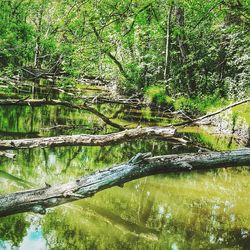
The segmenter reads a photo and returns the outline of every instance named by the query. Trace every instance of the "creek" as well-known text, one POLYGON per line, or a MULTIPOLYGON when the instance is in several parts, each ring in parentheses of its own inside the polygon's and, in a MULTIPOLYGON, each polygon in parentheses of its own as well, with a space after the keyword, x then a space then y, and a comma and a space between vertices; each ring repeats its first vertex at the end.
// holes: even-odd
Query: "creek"
MULTIPOLYGON (((234 169, 223 169, 210 171, 165 175, 150 176, 127 183, 124 188, 116 187, 100 192, 93 197, 66 204, 49 210, 46 215, 39 215, 31 213, 18 214, 0 219, 0 249, 136 249, 250 249, 250 177, 248 168, 243 167, 234 169)), ((151 152, 155 155, 194 152, 201 150, 197 147, 172 144, 165 141, 144 138, 139 140, 103 147, 71 147, 20 149, 13 151, 16 155, 15 159, 0 158, 0 194, 4 194, 34 188, 44 187, 46 183, 53 184, 67 182, 100 169, 127 161, 138 152, 151 152)), ((0 139, 6 139, 51 136, 66 134, 101 134, 113 132, 115 129, 105 125, 95 115, 83 110, 73 110, 67 107, 53 106, 34 107, 24 106, 0 107, 0 139), (58 125, 67 125, 68 128, 56 127, 58 125)), ((108 104, 99 104, 94 107, 109 117, 119 111, 114 121, 134 127, 140 125, 144 126, 168 124, 171 119, 151 114, 150 109, 136 110, 122 109, 122 105, 108 104)), ((199 127, 185 127, 181 132, 195 142, 212 150, 225 150, 239 148, 243 146, 239 141, 231 135, 213 134, 199 127)), ((23 98, 29 95, 35 98, 42 98, 46 97, 74 101, 72 98, 56 91, 47 92, 45 88, 35 88, 34 84, 33 88, 25 87, 18 90, 4 90, 0 98, 13 97, 23 98)), ((81 85, 81 92, 85 95, 92 95, 107 92, 99 87, 92 87, 81 85)), ((41 86, 47 86, 48 82, 41 82, 41 86)))

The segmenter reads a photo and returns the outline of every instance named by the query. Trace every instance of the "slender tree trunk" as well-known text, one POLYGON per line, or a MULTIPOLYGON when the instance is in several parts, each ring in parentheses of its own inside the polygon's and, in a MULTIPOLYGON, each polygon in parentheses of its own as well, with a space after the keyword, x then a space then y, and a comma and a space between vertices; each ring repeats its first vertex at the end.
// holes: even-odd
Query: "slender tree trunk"
MULTIPOLYGON (((145 44, 143 50, 143 56, 142 54, 143 60, 143 67, 142 78, 140 82, 141 83, 140 88, 143 88, 148 85, 148 77, 149 69, 148 64, 151 63, 152 63, 150 58, 149 56, 149 52, 151 44, 150 33, 151 32, 150 30, 146 30, 145 35, 145 44)), ((147 17, 146 19, 148 27, 150 27, 151 23, 152 16, 152 12, 150 8, 147 8, 146 11, 147 17)))
POLYGON ((182 66, 186 66, 185 75, 182 79, 183 82, 186 82, 187 86, 187 90, 189 94, 189 96, 193 96, 195 93, 195 89, 196 85, 194 77, 193 67, 189 65, 190 63, 188 59, 189 52, 189 48, 187 43, 186 41, 186 37, 184 32, 185 26, 185 21, 184 10, 181 6, 176 6, 175 9, 176 23, 178 27, 180 30, 180 34, 177 39, 180 52, 180 62, 184 65, 182 66))
POLYGON ((36 34, 37 33, 35 48, 34 63, 34 68, 36 68, 40 69, 41 67, 41 57, 40 59, 41 53, 41 35, 42 23, 43 13, 44 11, 43 6, 39 13, 37 28, 36 34))
POLYGON ((170 62, 169 58, 170 54, 170 50, 171 34, 171 24, 172 8, 172 4, 169 8, 167 16, 166 25, 166 37, 165 54, 165 59, 164 74, 164 78, 166 85, 166 92, 169 96, 170 92, 170 87, 169 82, 170 74, 169 66, 170 68, 170 62))

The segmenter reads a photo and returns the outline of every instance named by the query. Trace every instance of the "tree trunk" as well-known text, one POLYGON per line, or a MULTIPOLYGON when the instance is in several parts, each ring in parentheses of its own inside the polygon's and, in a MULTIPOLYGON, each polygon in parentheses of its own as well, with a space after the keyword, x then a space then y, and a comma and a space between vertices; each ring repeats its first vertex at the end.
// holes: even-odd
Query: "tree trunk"
MULTIPOLYGON (((145 33, 144 38, 145 39, 142 45, 142 51, 143 65, 142 76, 140 82, 140 89, 144 88, 144 87, 148 86, 148 73, 152 73, 149 68, 148 66, 152 61, 151 57, 149 57, 150 53, 151 41, 151 33, 150 35, 151 30, 147 29, 145 33)), ((150 27, 152 19, 152 12, 151 8, 147 8, 146 11, 146 22, 148 27, 150 27)))
MULTIPOLYGON (((120 73, 124 76, 124 78, 128 80, 129 78, 129 77, 125 71, 120 61, 118 61, 118 59, 110 52, 105 50, 104 52, 116 65, 119 69, 120 73)), ((101 44, 103 44, 103 40, 101 36, 94 25, 95 24, 91 24, 92 28, 97 39, 101 44)))
POLYGON ((159 127, 139 128, 131 129, 115 133, 108 134, 104 135, 85 135, 87 134, 79 135, 70 135, 50 137, 40 138, 21 139, 11 140, 0 140, 0 149, 14 149, 27 148, 46 147, 69 146, 102 146, 111 145, 125 141, 135 140, 136 139, 145 137, 148 138, 159 138, 171 141, 185 144, 187 141, 179 137, 177 137, 175 128, 171 127, 159 127))
POLYGON ((41 6, 41 11, 40 9, 39 16, 37 22, 37 32, 36 30, 37 35, 36 39, 34 55, 34 68, 36 68, 40 69, 41 67, 42 62, 41 61, 41 38, 42 22, 44 10, 44 6, 41 6))
POLYGON ((169 8, 169 9, 166 22, 166 38, 165 55, 165 61, 164 74, 164 78, 166 85, 166 92, 169 96, 170 92, 169 80, 170 76, 169 73, 169 69, 170 61, 169 63, 170 48, 170 44, 171 38, 170 40, 171 26, 171 22, 172 8, 172 4, 169 8))
POLYGON ((193 170, 204 170, 237 166, 250 166, 250 149, 248 148, 233 151, 221 152, 198 153, 174 155, 166 155, 151 157, 151 153, 142 154, 138 154, 126 163, 107 169, 98 171, 88 176, 83 176, 76 180, 64 184, 60 184, 52 186, 47 185, 45 188, 25 191, 0 196, 0 216, 5 216, 18 213, 31 211, 42 214, 45 214, 47 208, 54 207, 64 203, 93 196, 95 193, 114 186, 123 186, 123 184, 129 181, 143 177, 162 173, 185 172, 193 170))
POLYGON ((188 92, 189 96, 193 96, 195 92, 195 82, 193 69, 191 65, 189 65, 188 54, 189 56, 189 49, 188 45, 186 41, 186 37, 184 31, 185 27, 185 23, 184 10, 181 6, 176 6, 175 11, 176 21, 177 25, 180 30, 180 35, 178 35, 177 39, 180 52, 180 60, 181 64, 186 65, 185 76, 186 79, 182 79, 182 81, 186 81, 187 87, 188 92))

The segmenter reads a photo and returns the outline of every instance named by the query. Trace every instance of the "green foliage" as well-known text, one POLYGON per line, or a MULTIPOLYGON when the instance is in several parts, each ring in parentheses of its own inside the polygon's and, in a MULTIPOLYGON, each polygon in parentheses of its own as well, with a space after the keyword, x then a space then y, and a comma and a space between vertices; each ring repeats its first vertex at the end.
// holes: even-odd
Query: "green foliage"
POLYGON ((187 97, 180 97, 175 100, 174 105, 175 110, 182 110, 187 113, 196 114, 203 114, 209 111, 211 111, 211 109, 217 109, 229 103, 225 99, 221 98, 217 95, 207 95, 209 96, 205 96, 197 97, 192 99, 187 97))
MULTIPOLYGON (((239 98, 249 94, 250 70, 249 63, 250 45, 250 38, 248 30, 249 22, 249 5, 241 1, 220 1, 216 0, 206 1, 201 4, 200 0, 188 1, 165 1, 161 0, 151 1, 137 1, 133 3, 127 0, 119 2, 112 0, 77 2, 70 0, 61 1, 37 0, 29 1, 0 1, 0 68, 2 72, 7 68, 9 72, 14 74, 21 67, 36 67, 52 72, 66 71, 74 77, 78 77, 83 75, 99 77, 115 81, 123 92, 129 95, 134 94, 142 94, 145 87, 158 82, 167 82, 167 89, 171 96, 175 96, 180 93, 190 97, 202 96, 218 92, 221 97, 239 98), (164 78, 166 59, 166 34, 170 5, 172 9, 170 19, 170 41, 168 71, 164 78)), ((168 100, 160 93, 153 102, 160 104, 172 103, 168 100)))
POLYGON ((147 101, 151 103, 156 104, 161 106, 165 106, 169 108, 172 108, 173 106, 173 101, 171 97, 167 96, 166 97, 165 91, 165 87, 163 86, 157 85, 153 85, 145 88, 145 92, 144 96, 146 100, 147 101))
POLYGON ((66 78, 59 79, 57 82, 58 86, 65 88, 71 88, 75 86, 76 84, 75 79, 70 77, 64 77, 66 78))
MULTIPOLYGON (((21 242, 26 234, 27 234, 27 230, 30 224, 29 222, 25 220, 25 216, 23 214, 21 215, 17 215, 4 218, 1 218, 0 225, 0 232, 1 238, 0 242, 1 243, 4 241, 10 241, 13 245, 17 247, 21 242)), ((0 243, 0 248, 1 246, 2 245, 0 243)))

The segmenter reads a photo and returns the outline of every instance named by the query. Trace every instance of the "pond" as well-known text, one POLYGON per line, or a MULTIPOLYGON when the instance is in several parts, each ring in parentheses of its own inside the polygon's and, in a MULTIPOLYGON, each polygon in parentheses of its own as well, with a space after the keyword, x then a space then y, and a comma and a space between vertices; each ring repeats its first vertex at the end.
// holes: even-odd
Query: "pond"
MULTIPOLYGON (((174 250, 183 249, 250 249, 250 180, 249 169, 244 168, 224 169, 210 171, 150 176, 127 183, 123 188, 116 187, 100 192, 93 197, 59 206, 48 210, 47 215, 39 215, 31 213, 26 213, 0 218, 0 249, 170 249, 174 250)), ((64 183, 103 168, 127 161, 138 152, 151 152, 155 155, 178 153, 195 152, 199 150, 197 146, 190 147, 168 143, 164 141, 149 139, 142 139, 130 142, 126 142, 116 145, 101 147, 68 147, 25 149, 15 151, 16 156, 15 160, 0 158, 0 176, 1 194, 46 186, 46 184, 64 183)), ((114 129, 103 125, 99 119, 86 111, 73 110, 58 106, 30 107, 21 107, 17 106, 0 107, 0 138, 4 139, 49 136, 64 134, 96 133, 101 134, 114 131, 114 129), (75 125, 66 129, 53 129, 58 125, 75 125)), ((213 135, 200 128, 185 128, 182 132, 200 145, 215 150, 231 149, 241 147, 238 143, 229 136, 213 135)), ((170 119, 149 115, 150 111, 143 112, 125 109, 115 119, 122 124, 139 125, 154 125, 168 123, 170 119)), ((109 116, 122 109, 120 105, 103 104, 94 107, 109 116)), ((49 93, 54 98, 71 99, 62 93, 53 92, 49 93)), ((33 88, 33 97, 43 97, 48 94, 40 89, 36 92, 33 88)), ((86 96, 95 93, 94 89, 82 88, 81 90, 86 96)), ((25 97, 30 90, 26 89, 15 94, 19 97, 25 97)))

